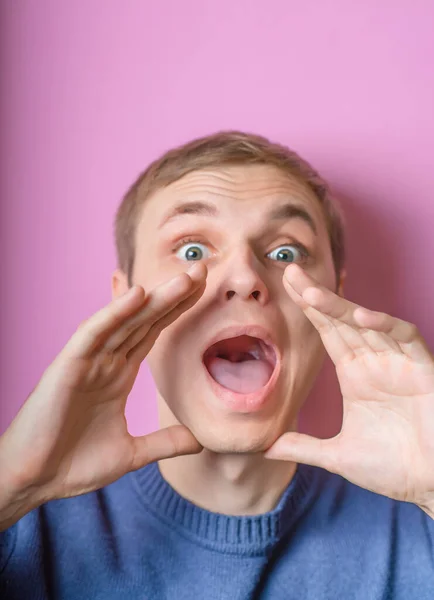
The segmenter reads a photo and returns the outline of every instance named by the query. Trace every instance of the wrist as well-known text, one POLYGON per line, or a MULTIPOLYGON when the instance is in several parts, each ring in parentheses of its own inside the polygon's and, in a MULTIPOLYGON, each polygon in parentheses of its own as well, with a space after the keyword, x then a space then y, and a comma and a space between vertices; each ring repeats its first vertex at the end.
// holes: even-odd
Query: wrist
POLYGON ((4 480, 0 480, 0 485, 2 489, 0 496, 0 531, 3 531, 14 524, 34 508, 29 496, 24 493, 18 493, 10 487, 8 485, 4 480))
POLYGON ((5 469, 0 469, 0 532, 6 529, 14 524, 24 516, 45 502, 49 499, 41 486, 35 485, 21 485, 21 481, 19 477, 15 478, 5 469))

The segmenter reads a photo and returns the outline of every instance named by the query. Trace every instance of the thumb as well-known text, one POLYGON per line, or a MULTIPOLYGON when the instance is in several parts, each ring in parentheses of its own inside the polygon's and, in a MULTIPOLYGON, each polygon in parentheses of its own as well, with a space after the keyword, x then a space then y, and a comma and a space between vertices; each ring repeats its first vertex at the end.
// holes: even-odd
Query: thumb
POLYGON ((264 457, 269 459, 286 460, 324 468, 329 471, 336 473, 336 467, 335 452, 336 446, 334 442, 334 438, 328 439, 322 439, 297 432, 289 432, 284 434, 265 452, 264 457))
POLYGON ((188 428, 182 425, 174 425, 143 436, 132 437, 133 447, 134 449, 131 470, 136 470, 152 462, 181 455, 200 453, 203 448, 188 428))

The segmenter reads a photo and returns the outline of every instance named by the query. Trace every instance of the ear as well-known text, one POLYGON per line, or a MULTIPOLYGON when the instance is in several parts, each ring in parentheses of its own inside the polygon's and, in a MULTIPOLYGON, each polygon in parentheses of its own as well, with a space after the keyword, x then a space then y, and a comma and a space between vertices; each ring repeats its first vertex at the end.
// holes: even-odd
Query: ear
POLYGON ((120 270, 121 269, 117 269, 113 272, 111 281, 112 299, 116 299, 125 293, 129 289, 128 284, 128 280, 127 275, 120 270))
POLYGON ((344 297, 344 293, 343 289, 344 285, 347 275, 346 269, 342 269, 340 273, 339 285, 337 294, 342 297, 344 297))

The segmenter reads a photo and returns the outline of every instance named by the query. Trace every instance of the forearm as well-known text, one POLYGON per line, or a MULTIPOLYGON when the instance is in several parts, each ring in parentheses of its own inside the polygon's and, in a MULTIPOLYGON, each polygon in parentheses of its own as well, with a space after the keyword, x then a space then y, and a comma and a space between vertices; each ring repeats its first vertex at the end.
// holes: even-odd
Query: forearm
POLYGON ((4 435, 0 440, 0 531, 7 529, 32 510, 42 504, 46 501, 43 496, 40 487, 28 481, 24 474, 15 474, 8 466, 10 463, 10 457, 4 447, 4 435))
POLYGON ((0 532, 5 530, 13 525, 28 513, 40 504, 33 499, 26 493, 17 494, 13 492, 0 479, 0 487, 1 491, 0 496, 0 532))

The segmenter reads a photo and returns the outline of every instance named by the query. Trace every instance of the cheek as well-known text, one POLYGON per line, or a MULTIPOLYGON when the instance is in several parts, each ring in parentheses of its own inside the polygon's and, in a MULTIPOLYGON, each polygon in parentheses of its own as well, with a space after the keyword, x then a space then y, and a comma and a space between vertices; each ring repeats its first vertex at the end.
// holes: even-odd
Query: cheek
POLYGON ((309 370, 310 361, 315 362, 317 355, 322 353, 323 344, 318 331, 308 318, 300 307, 290 298, 288 294, 284 290, 284 296, 281 302, 281 313, 283 321, 276 330, 285 331, 285 338, 282 345, 285 349, 285 355, 292 366, 296 365, 302 371, 309 370))
POLYGON ((201 365, 200 357, 197 348, 197 344, 186 335, 180 337, 167 328, 159 337, 148 355, 147 360, 156 389, 160 398, 173 414, 179 422, 184 422, 193 398, 200 396, 200 380, 197 376, 201 365))
POLYGON ((191 339, 191 326, 186 320, 187 312, 163 330, 158 337, 148 355, 146 360, 149 365, 157 386, 163 385, 165 381, 178 381, 187 370, 187 366, 195 349, 191 339))
POLYGON ((146 292, 150 292, 158 286, 170 280, 183 271, 188 269, 182 264, 176 264, 171 261, 163 260, 151 250, 153 249, 142 247, 140 253, 136 258, 133 269, 133 282, 143 286, 146 292))

